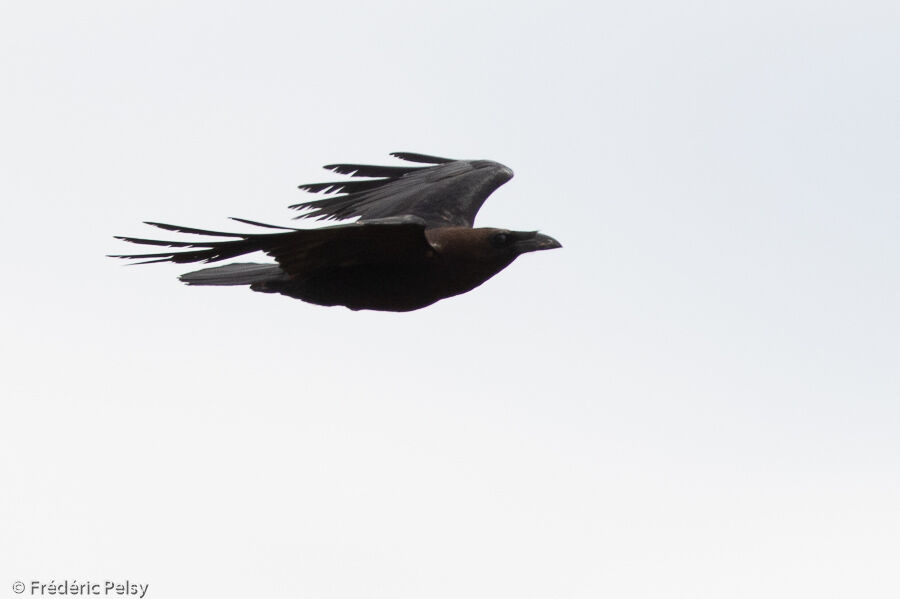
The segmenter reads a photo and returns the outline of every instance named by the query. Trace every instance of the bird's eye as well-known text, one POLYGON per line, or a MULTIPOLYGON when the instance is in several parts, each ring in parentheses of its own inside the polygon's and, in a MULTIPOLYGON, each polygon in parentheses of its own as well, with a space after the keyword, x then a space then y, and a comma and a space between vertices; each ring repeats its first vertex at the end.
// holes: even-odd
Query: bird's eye
POLYGON ((491 243, 494 247, 499 248, 505 247, 508 243, 508 236, 504 233, 498 233, 493 235, 491 239, 491 243))

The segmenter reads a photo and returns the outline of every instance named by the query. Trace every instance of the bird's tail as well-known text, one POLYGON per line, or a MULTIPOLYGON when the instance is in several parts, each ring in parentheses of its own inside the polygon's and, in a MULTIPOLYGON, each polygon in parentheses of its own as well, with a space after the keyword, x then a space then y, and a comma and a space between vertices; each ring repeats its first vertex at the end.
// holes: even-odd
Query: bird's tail
POLYGON ((272 264, 246 263, 234 263, 222 266, 203 269, 183 274, 178 279, 189 285, 206 285, 217 286, 250 285, 280 281, 290 278, 278 265, 272 264))

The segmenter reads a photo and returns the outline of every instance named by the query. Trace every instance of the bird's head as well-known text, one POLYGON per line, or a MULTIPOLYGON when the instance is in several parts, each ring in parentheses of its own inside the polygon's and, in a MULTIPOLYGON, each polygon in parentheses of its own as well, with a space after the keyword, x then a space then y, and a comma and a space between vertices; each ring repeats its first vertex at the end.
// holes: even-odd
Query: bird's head
POLYGON ((493 251, 503 254, 517 256, 529 252, 552 249, 561 248, 561 244, 554 238, 536 231, 512 231, 504 229, 477 229, 485 235, 493 251))
POLYGON ((514 231, 506 229, 492 228, 447 227, 427 230, 426 235, 430 243, 437 253, 446 258, 463 262, 509 263, 522 254, 536 251, 560 248, 561 244, 553 238, 535 231, 514 231))

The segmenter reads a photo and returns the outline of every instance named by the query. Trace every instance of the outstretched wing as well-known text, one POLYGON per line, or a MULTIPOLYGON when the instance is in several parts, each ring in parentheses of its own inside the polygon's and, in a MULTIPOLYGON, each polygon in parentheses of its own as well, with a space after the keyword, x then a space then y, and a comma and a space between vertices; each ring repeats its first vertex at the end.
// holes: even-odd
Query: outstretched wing
MULTIPOLYGON (((386 263, 406 263, 424 261, 433 251, 425 236, 425 224, 417 218, 395 218, 378 221, 312 229, 290 229, 277 233, 245 234, 206 230, 152 222, 146 223, 165 230, 196 235, 229 238, 221 241, 171 241, 126 237, 116 237, 131 243, 182 249, 154 253, 117 255, 111 257, 138 260, 142 263, 157 262, 192 263, 201 262, 216 262, 261 250, 273 257, 284 272, 301 279, 314 273, 335 268, 386 263)), ((282 229, 286 228, 240 219, 234 219, 246 223, 264 227, 282 229)))
POLYGON ((329 170, 354 177, 372 177, 367 179, 301 185, 300 188, 311 192, 342 193, 336 196, 292 205, 291 208, 308 211, 297 218, 309 218, 339 220, 360 217, 360 222, 399 216, 412 216, 422 219, 428 228, 455 226, 473 227, 477 212, 490 194, 513 176, 511 169, 496 162, 485 160, 456 160, 396 151, 393 156, 407 161, 431 165, 423 167, 403 166, 376 166, 352 164, 335 164, 325 166, 329 170))

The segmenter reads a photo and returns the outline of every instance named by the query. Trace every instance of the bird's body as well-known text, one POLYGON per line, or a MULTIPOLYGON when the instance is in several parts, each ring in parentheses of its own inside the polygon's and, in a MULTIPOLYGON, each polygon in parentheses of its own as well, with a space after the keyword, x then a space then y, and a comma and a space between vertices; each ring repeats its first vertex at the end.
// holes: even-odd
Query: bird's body
POLYGON ((359 217, 355 223, 312 229, 294 229, 235 219, 247 224, 282 230, 276 233, 237 234, 154 223, 148 223, 170 231, 230 238, 225 241, 163 241, 121 237, 132 243, 193 249, 149 254, 124 255, 115 257, 182 263, 219 261, 260 250, 274 257, 277 264, 238 263, 186 273, 180 280, 190 285, 248 285, 255 291, 280 294, 325 306, 342 305, 354 310, 411 311, 471 290, 505 268, 521 253, 561 247, 554 239, 536 232, 519 232, 493 228, 472 228, 475 215, 487 196, 513 175, 507 167, 491 161, 457 161, 415 154, 396 153, 401 159, 438 165, 426 167, 385 167, 341 164, 325 167, 343 174, 380 178, 300 186, 309 191, 343 191, 342 195, 291 206, 312 211, 302 216, 337 220, 359 217))

